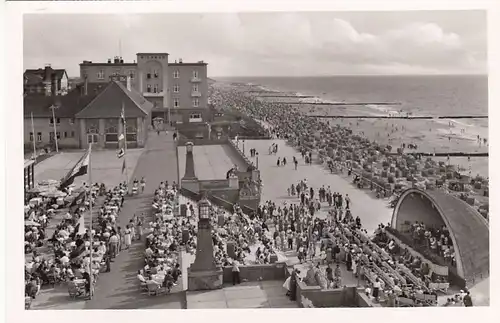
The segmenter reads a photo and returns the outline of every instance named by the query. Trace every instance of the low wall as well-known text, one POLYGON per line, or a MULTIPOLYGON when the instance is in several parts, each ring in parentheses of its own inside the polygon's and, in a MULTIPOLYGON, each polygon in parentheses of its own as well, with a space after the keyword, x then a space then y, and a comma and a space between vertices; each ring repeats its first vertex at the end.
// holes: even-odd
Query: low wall
POLYGON ((217 189, 228 189, 229 187, 229 181, 228 179, 225 179, 221 180, 199 180, 200 188, 200 189, 204 190, 217 189))
MULTIPOLYGON (((250 281, 263 281, 278 280, 285 281, 285 270, 286 266, 285 263, 278 263, 274 264, 239 266, 240 272, 240 279, 250 281)), ((232 283, 232 267, 223 267, 223 283, 232 283)))
POLYGON ((206 138, 202 139, 194 139, 182 138, 184 137, 177 139, 177 146, 185 146, 188 142, 192 142, 195 146, 210 145, 227 145, 228 143, 228 139, 224 138, 220 139, 210 139, 206 138))
MULTIPOLYGON (((296 302, 299 307, 312 307, 316 308, 335 307, 373 307, 374 305, 364 293, 363 289, 359 289, 356 287, 349 287, 334 289, 323 289, 319 286, 307 286, 304 282, 298 281, 297 283, 296 296, 296 302)), ((291 273, 291 268, 287 268, 285 272, 287 278, 291 273)))
POLYGON ((243 152, 233 141, 234 140, 227 140, 228 146, 229 144, 230 149, 232 149, 234 153, 238 156, 243 160, 245 164, 247 169, 243 170, 246 171, 247 171, 248 167, 254 164, 249 160, 249 159, 243 152))

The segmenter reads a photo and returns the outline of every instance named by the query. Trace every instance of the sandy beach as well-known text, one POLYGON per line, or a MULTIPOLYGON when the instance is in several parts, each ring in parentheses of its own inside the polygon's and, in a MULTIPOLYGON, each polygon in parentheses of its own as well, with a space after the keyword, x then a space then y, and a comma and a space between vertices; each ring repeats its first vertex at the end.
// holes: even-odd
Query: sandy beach
MULTIPOLYGON (((417 145, 417 149, 405 149, 405 152, 446 153, 462 152, 471 153, 488 153, 488 143, 478 142, 477 135, 483 138, 488 138, 488 128, 481 127, 471 124, 466 121, 448 120, 366 119, 356 119, 322 118, 324 122, 328 121, 332 126, 339 125, 350 129, 356 134, 381 144, 393 146, 393 151, 405 144, 417 145)), ((369 109, 365 106, 343 106, 303 104, 291 104, 303 113, 309 115, 351 116, 356 115, 385 116, 394 115, 396 107, 384 106, 373 107, 369 109)), ((469 162, 468 157, 450 157, 450 164, 458 166, 465 173, 471 172, 472 176, 479 175, 488 178, 488 157, 471 157, 469 162)), ((292 93, 284 92, 291 97, 281 98, 262 98, 263 101, 297 102, 292 93)), ((434 157, 439 161, 447 161, 447 157, 434 157)))

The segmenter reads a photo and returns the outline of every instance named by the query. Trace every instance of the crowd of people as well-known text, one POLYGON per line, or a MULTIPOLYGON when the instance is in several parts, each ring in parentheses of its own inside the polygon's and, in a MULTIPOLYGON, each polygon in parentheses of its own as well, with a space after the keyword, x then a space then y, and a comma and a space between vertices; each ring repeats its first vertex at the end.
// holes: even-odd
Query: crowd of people
POLYGON ((144 256, 144 267, 138 273, 138 279, 143 285, 144 289, 151 293, 158 293, 163 290, 168 293, 171 291, 172 287, 177 285, 178 280, 182 273, 180 266, 179 253, 179 248, 181 245, 183 230, 189 230, 193 231, 193 225, 188 218, 174 217, 175 210, 178 206, 178 187, 175 182, 171 185, 167 182, 162 182, 155 192, 152 206, 154 217, 153 221, 149 223, 149 227, 146 233, 146 242, 144 256))
MULTIPOLYGON (((351 214, 349 197, 335 192, 330 188, 321 187, 317 191, 304 180, 286 189, 289 196, 299 198, 299 204, 294 204, 278 206, 272 201, 265 202, 254 215, 267 227, 269 221, 275 225, 271 228, 274 246, 277 251, 296 250, 300 262, 314 259, 318 256, 321 263, 338 260, 345 262, 349 271, 368 280, 368 290, 375 299, 380 299, 383 294, 391 302, 398 298, 407 298, 416 303, 426 304, 435 303, 436 291, 429 287, 434 283, 445 282, 445 277, 430 275, 427 263, 411 255, 405 248, 400 249, 393 240, 384 240, 383 234, 388 227, 381 225, 377 231, 373 242, 362 227, 360 218, 351 214), (327 219, 318 219, 315 215, 326 202, 330 210, 327 219), (314 246, 315 242, 321 244, 319 256, 314 246)), ((327 132, 330 127, 328 123, 317 118, 308 118, 290 104, 260 100, 234 89, 222 89, 214 96, 219 106, 235 107, 243 113, 261 121, 273 138, 285 139, 298 149, 304 159, 308 157, 310 163, 315 146, 311 144, 311 136, 315 142, 319 133, 327 132)), ((412 227, 415 244, 422 243, 429 249, 453 262, 453 248, 451 240, 444 230, 432 230, 420 224, 412 227)), ((352 172, 347 163, 340 163, 341 159, 329 159, 330 168, 345 168, 352 172)), ((335 280, 334 268, 328 266, 328 271, 324 273, 330 283, 335 280)), ((347 129, 338 126, 335 130, 349 137, 354 135, 347 129)), ((269 153, 276 154, 277 150, 275 146, 270 146, 269 153)), ((284 158, 279 158, 277 162, 278 167, 284 165, 284 158)), ((312 270, 318 266, 312 266, 312 270)))
POLYGON ((25 267, 25 278, 26 284, 25 293, 28 303, 35 298, 44 284, 53 285, 66 282, 70 296, 90 296, 100 272, 111 272, 111 263, 118 253, 130 247, 133 236, 132 230, 136 227, 140 227, 142 223, 135 217, 124 229, 116 224, 128 190, 126 183, 121 183, 117 186, 108 190, 104 184, 95 184, 90 187, 84 183, 81 188, 75 190, 73 185, 57 192, 65 199, 41 198, 36 192, 34 197, 30 196, 29 202, 26 208, 26 235, 25 250, 28 256, 31 252, 31 257, 27 257, 25 267), (92 204, 94 216, 91 226, 84 221, 92 204), (49 229, 49 222, 58 215, 62 216, 60 223, 49 229), (51 235, 48 230, 53 230, 51 235))

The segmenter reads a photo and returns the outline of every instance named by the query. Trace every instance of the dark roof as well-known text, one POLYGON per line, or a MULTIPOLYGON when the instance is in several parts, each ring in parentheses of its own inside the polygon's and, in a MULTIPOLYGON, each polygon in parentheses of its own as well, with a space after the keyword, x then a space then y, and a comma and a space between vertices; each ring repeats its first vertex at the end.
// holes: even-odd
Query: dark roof
POLYGON ((168 63, 169 66, 201 66, 206 66, 209 64, 205 62, 188 63, 184 62, 182 63, 168 63))
POLYGON ((451 195, 441 191, 435 190, 428 190, 424 191, 416 189, 410 189, 404 192, 401 198, 403 198, 409 194, 417 192, 431 200, 438 210, 455 241, 455 250, 458 255, 457 260, 460 259, 462 264, 464 278, 469 282, 473 282, 473 277, 476 282, 482 277, 485 278, 489 276, 489 227, 487 222, 478 212, 465 202, 451 195))
POLYGON ((104 62, 83 62, 78 65, 83 66, 90 66, 94 65, 107 66, 137 66, 137 63, 116 63, 110 62, 112 63, 104 62))
POLYGON ((33 112, 33 117, 45 117, 49 118, 52 117, 52 110, 49 108, 53 105, 58 107, 54 113, 56 117, 69 118, 74 118, 77 113, 91 102, 104 87, 102 84, 94 83, 89 83, 87 86, 87 95, 83 95, 83 87, 79 86, 68 92, 68 94, 64 96, 29 95, 24 97, 24 103, 23 108, 25 117, 29 117, 33 112))
POLYGON ((76 118, 112 118, 120 116, 123 105, 125 108, 125 115, 127 118, 134 117, 143 117, 149 114, 153 105, 138 93, 134 91, 128 91, 124 85, 118 81, 111 81, 87 106, 77 113, 76 118))
POLYGON ((135 55, 170 55, 167 53, 138 53, 135 55))
POLYGON ((27 79, 27 85, 37 85, 41 83, 45 80, 54 80, 52 79, 58 80, 62 78, 66 73, 65 69, 54 69, 49 66, 44 68, 34 69, 27 69, 24 74, 27 79))

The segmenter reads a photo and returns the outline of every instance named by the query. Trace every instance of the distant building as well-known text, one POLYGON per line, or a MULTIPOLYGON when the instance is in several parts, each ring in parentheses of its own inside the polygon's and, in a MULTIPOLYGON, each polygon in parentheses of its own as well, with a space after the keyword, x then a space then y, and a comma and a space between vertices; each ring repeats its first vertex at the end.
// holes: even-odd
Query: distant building
POLYGON ((54 69, 48 64, 45 68, 33 69, 27 69, 24 73, 24 93, 27 95, 38 95, 53 96, 57 95, 61 96, 66 94, 69 90, 68 83, 68 77, 65 69, 54 69))
POLYGON ((31 149, 34 139, 38 148, 53 145, 57 135, 59 148, 86 148, 91 141, 99 148, 117 148, 119 135, 123 129, 120 119, 122 108, 124 106, 126 121, 127 143, 129 147, 141 147, 145 145, 151 118, 152 105, 125 80, 112 79, 106 83, 96 83, 84 82, 64 96, 24 96, 24 143, 26 149, 31 149), (31 115, 33 115, 34 131, 32 130, 31 115), (56 125, 57 134, 54 134, 54 121, 56 125), (52 116, 52 109, 54 109, 55 121, 52 116))
POLYGON ((152 118, 161 118, 176 125, 180 131, 197 132, 203 131, 208 127, 204 124, 210 120, 208 105, 208 91, 207 64, 202 61, 195 63, 185 63, 181 60, 169 63, 169 53, 137 53, 137 60, 132 63, 127 63, 120 57, 109 59, 104 63, 98 63, 90 61, 85 61, 80 64, 80 79, 85 79, 90 83, 104 83, 109 82, 110 78, 121 76, 129 77, 131 87, 137 91, 153 105, 152 118))

